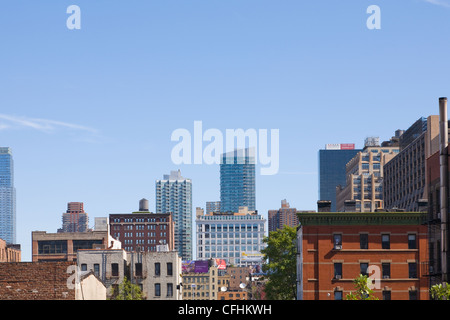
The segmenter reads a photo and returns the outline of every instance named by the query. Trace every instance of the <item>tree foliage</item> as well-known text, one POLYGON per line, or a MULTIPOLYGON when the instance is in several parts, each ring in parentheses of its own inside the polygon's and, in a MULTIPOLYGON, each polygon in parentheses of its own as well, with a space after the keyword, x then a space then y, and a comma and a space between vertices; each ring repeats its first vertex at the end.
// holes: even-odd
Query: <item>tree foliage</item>
POLYGON ((110 299, 111 300, 143 300, 144 296, 139 286, 135 284, 133 284, 126 278, 128 277, 124 277, 123 281, 115 288, 113 288, 112 295, 110 299))
POLYGON ((354 279, 353 282, 355 286, 356 291, 355 293, 351 292, 347 294, 346 299, 349 300, 378 300, 378 298, 377 297, 373 295, 373 290, 370 289, 369 284, 369 279, 367 275, 362 275, 360 274, 358 278, 354 279))
POLYGON ((285 226, 283 229, 270 232, 268 237, 265 237, 263 241, 267 244, 267 247, 262 250, 266 262, 263 266, 263 271, 267 273, 268 280, 265 289, 267 299, 272 300, 291 300, 296 298, 296 248, 295 244, 296 238, 296 228, 294 227, 285 226))
POLYGON ((432 299, 439 300, 449 300, 450 298, 450 285, 446 282, 443 283, 434 285, 433 285, 430 290, 430 292, 432 299))

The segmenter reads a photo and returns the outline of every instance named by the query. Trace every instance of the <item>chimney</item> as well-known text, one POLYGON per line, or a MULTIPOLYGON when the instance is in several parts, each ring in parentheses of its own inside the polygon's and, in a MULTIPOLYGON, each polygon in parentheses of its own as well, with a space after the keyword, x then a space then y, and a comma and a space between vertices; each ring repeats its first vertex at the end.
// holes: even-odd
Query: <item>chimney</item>
POLYGON ((331 212, 331 201, 327 200, 319 200, 318 202, 317 200, 318 212, 331 212))
POLYGON ((344 212, 356 212, 356 201, 354 200, 345 200, 344 203, 344 212))
POLYGON ((447 103, 447 98, 442 96, 439 100, 439 117, 440 130, 439 134, 440 148, 440 198, 441 206, 440 210, 441 216, 441 256, 443 277, 443 281, 448 281, 448 252, 449 248, 448 243, 448 170, 448 126, 447 103))
POLYGON ((144 198, 139 201, 139 211, 142 212, 147 212, 149 211, 149 207, 148 200, 144 198))

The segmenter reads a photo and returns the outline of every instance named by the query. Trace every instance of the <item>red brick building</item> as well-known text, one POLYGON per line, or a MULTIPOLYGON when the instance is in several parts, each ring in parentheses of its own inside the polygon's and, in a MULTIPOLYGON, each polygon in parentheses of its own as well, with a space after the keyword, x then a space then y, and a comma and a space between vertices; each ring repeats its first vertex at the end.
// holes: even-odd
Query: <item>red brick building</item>
POLYGON ((122 243, 122 248, 130 252, 139 250, 145 252, 157 251, 157 245, 167 245, 169 250, 174 250, 174 223, 171 213, 153 213, 148 211, 148 204, 145 199, 141 199, 139 211, 131 213, 119 214, 109 214, 110 232, 111 236, 118 240, 122 243))
POLYGON ((70 266, 74 265, 74 262, 12 262, 10 263, 0 263, 0 300, 75 300, 75 289, 69 289, 67 283, 70 274, 66 272, 70 266))
POLYGON ((427 277, 426 279, 421 263, 427 260, 427 227, 423 224, 427 213, 391 212, 360 213, 338 212, 340 213, 320 212, 318 213, 299 213, 298 242, 299 253, 297 262, 298 286, 297 291, 299 299, 308 300, 335 300, 345 299, 346 295, 355 289, 353 282, 360 274, 367 274, 370 278, 375 280, 374 294, 381 300, 429 300, 427 277))

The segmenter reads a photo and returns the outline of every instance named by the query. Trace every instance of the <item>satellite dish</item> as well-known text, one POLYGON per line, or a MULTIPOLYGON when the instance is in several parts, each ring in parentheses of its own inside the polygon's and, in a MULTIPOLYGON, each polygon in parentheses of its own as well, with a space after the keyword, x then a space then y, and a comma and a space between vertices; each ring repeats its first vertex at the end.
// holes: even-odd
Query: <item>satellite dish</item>
POLYGON ((238 286, 242 289, 243 289, 247 286, 243 283, 242 283, 238 286))
POLYGON ((223 286, 221 288, 222 293, 223 292, 227 291, 227 288, 223 286))

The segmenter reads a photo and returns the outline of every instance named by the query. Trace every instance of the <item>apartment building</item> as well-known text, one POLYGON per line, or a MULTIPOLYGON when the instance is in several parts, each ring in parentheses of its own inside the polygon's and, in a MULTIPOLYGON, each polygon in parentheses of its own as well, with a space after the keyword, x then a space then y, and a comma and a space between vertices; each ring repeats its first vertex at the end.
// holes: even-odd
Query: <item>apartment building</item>
POLYGON ((105 285, 108 291, 108 297, 111 297, 112 293, 126 277, 131 283, 139 286, 146 300, 181 300, 181 260, 176 251, 168 251, 160 250, 156 252, 127 252, 122 249, 107 249, 105 250, 78 250, 77 264, 81 272, 93 272, 105 285))
POLYGON ((299 213, 300 226, 297 231, 297 295, 299 300, 340 300, 345 299, 346 295, 355 291, 353 280, 361 274, 369 276, 374 282, 374 295, 381 300, 425 300, 429 299, 428 281, 422 265, 428 258, 427 228, 424 224, 427 213, 411 212, 366 212, 362 213, 348 212, 319 212, 317 213, 299 213))
POLYGON ((218 271, 217 267, 208 265, 208 261, 200 261, 206 264, 205 265, 204 268, 197 268, 188 272, 183 272, 182 277, 182 283, 183 291, 182 296, 183 300, 217 300, 218 296, 218 293, 220 289, 218 283, 218 271))
POLYGON ((148 200, 142 198, 139 203, 139 211, 128 213, 118 213, 109 215, 110 227, 110 234, 121 242, 124 249, 130 252, 135 251, 148 252, 152 252, 156 251, 158 246, 162 244, 167 245, 169 250, 174 249, 174 231, 175 225, 173 220, 173 216, 169 213, 153 213, 149 211, 148 204, 148 200))
POLYGON ((297 208, 291 208, 288 202, 285 199, 281 201, 281 208, 277 210, 268 210, 268 232, 275 231, 281 229, 285 226, 292 226, 296 227, 298 225, 297 208))

